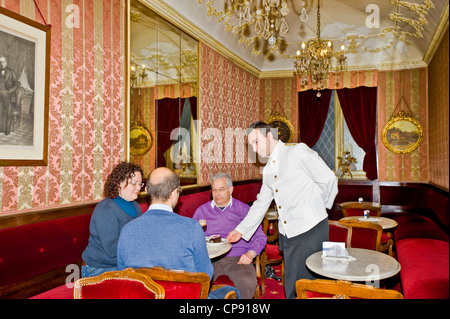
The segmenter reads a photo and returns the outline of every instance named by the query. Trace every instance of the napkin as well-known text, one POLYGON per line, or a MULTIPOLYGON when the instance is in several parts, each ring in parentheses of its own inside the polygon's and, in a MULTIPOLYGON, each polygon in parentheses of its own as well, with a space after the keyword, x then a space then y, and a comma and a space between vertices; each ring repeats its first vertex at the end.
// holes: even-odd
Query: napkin
POLYGON ((327 241, 322 243, 322 256, 327 257, 327 256, 334 257, 348 257, 348 252, 345 247, 345 243, 343 242, 329 242, 327 241))

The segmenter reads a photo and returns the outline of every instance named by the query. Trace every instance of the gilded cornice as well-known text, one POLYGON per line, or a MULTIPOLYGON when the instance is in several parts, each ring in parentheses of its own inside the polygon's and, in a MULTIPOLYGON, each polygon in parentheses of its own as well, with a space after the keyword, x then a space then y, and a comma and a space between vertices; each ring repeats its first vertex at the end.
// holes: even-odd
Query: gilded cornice
MULTIPOLYGON (((293 70, 280 70, 262 71, 244 60, 233 52, 225 47, 222 43, 213 38, 181 15, 164 1, 160 0, 139 0, 167 20, 186 32, 199 41, 210 47, 239 66, 257 77, 262 78, 293 77, 293 70)), ((378 70, 381 71, 406 69, 426 67, 429 63, 440 42, 441 39, 448 27, 449 9, 449 2, 448 0, 441 15, 440 21, 429 48, 423 58, 419 60, 402 61, 385 63, 380 63, 376 65, 367 65, 349 66, 348 71, 378 70)))
POLYGON ((179 28, 186 32, 199 41, 209 46, 236 64, 257 77, 262 72, 257 68, 244 60, 228 49, 219 42, 182 16, 170 6, 161 0, 139 0, 144 4, 156 12, 164 18, 179 28))
POLYGON ((441 15, 439 24, 434 34, 429 47, 423 58, 424 62, 428 65, 433 57, 437 49, 438 48, 443 36, 447 30, 449 26, 449 1, 447 1, 441 15))

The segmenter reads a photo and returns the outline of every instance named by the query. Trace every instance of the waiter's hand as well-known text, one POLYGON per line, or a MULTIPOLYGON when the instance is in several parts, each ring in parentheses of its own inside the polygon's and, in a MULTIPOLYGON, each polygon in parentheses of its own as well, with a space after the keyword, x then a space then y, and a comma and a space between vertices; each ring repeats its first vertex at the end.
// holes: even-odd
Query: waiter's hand
POLYGON ((243 264, 247 265, 251 263, 252 263, 253 260, 255 256, 255 252, 253 251, 248 251, 248 252, 242 255, 241 256, 238 262, 238 264, 243 264))
POLYGON ((228 242, 233 243, 234 243, 240 240, 242 236, 242 234, 236 230, 234 230, 230 232, 226 238, 228 242))

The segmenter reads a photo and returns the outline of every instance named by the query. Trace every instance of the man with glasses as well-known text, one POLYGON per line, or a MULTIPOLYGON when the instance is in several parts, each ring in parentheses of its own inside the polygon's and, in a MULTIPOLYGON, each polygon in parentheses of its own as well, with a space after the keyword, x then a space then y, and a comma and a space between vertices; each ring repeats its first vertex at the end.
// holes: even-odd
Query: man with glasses
MULTIPOLYGON (((225 173, 218 173, 212 177, 211 190, 213 200, 201 205, 196 211, 193 217, 197 221, 202 220, 206 220, 206 227, 205 236, 215 235, 219 235, 224 238, 244 219, 250 208, 248 205, 232 197, 233 188, 231 177, 225 173)), ((240 293, 242 299, 251 299, 255 293, 257 282, 255 268, 251 261, 264 249, 267 239, 260 224, 257 230, 249 240, 241 240, 233 244, 231 250, 225 255, 213 261, 214 270, 213 281, 220 275, 224 275, 228 276, 240 293)))
MULTIPOLYGON (((192 272, 203 272, 212 277, 213 269, 207 250, 204 232, 200 224, 190 218, 178 215, 173 210, 177 203, 180 195, 180 181, 178 175, 168 168, 161 167, 156 169, 149 175, 147 183, 147 192, 151 199, 151 204, 147 211, 140 217, 125 225, 120 234, 117 251, 117 261, 118 269, 160 266, 169 269, 174 269, 192 272)), ((236 289, 232 287, 224 287, 208 294, 210 299, 217 299, 222 298, 230 291, 236 289)))

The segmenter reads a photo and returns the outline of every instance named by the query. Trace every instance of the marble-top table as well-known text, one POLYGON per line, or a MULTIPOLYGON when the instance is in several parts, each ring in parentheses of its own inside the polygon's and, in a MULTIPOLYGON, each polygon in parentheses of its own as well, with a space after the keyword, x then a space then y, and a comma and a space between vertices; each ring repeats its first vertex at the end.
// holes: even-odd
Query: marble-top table
POLYGON ((370 217, 366 219, 362 216, 351 216, 347 217, 341 218, 341 220, 357 220, 370 222, 378 224, 382 226, 383 230, 395 228, 398 224, 395 220, 389 218, 383 217, 370 217))
POLYGON ((318 251, 307 258, 306 265, 310 270, 322 276, 334 279, 361 282, 368 282, 375 281, 391 277, 395 275, 400 271, 401 267, 397 260, 386 254, 377 251, 357 248, 347 248, 348 254, 355 260, 341 261, 343 259, 335 259, 327 257, 322 257, 322 251, 318 251))

